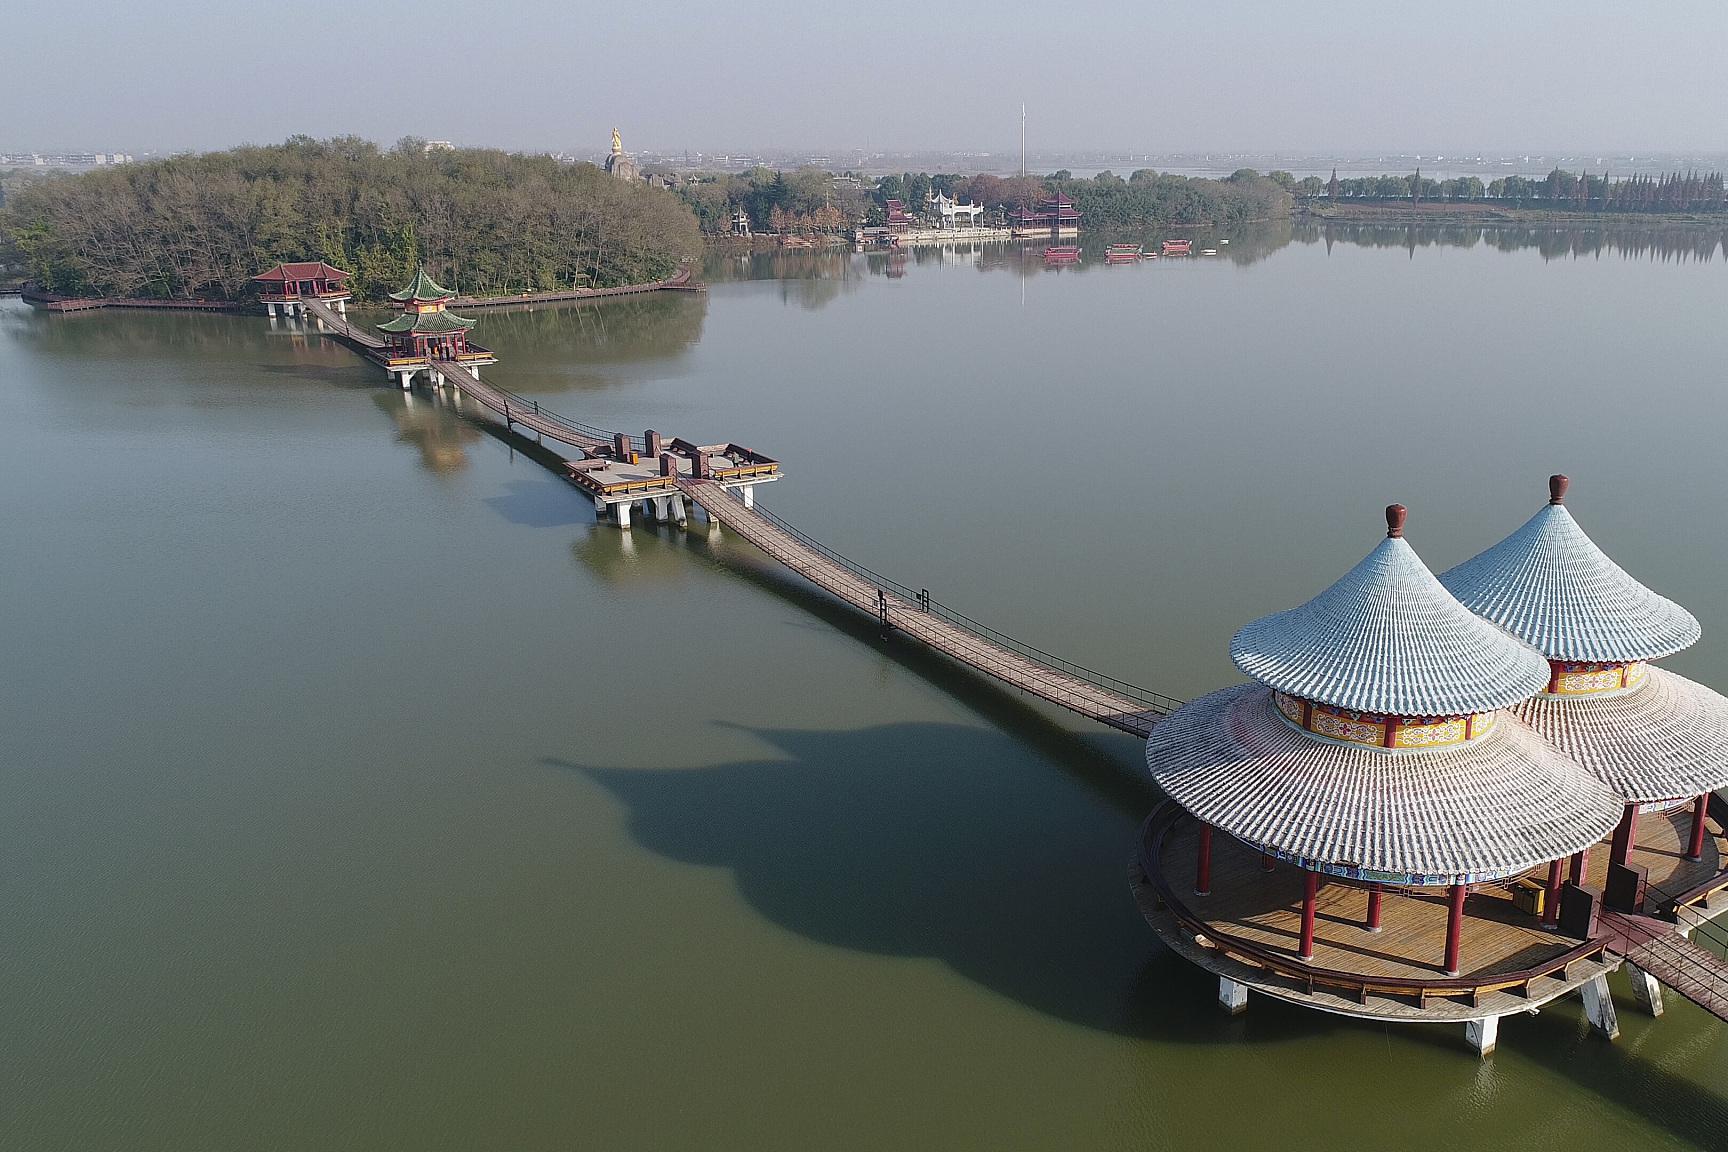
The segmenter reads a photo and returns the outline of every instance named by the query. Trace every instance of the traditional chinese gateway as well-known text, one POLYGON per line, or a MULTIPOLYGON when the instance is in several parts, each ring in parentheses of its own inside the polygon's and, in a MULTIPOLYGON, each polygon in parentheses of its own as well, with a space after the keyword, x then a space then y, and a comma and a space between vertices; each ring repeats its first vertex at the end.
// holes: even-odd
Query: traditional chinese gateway
POLYGON ((1388 537, 1342 579, 1307 604, 1247 625, 1232 640, 1231 659, 1255 682, 1208 695, 1177 710, 1148 737, 1148 767, 1170 799, 1149 818, 1132 880, 1145 916, 1169 946, 1220 977, 1220 1002, 1240 1012, 1251 989, 1330 1012, 1379 1019, 1461 1021, 1478 1052, 1493 1051, 1499 1018, 1579 990, 1597 1031, 1617 1033, 1606 973, 1627 961, 1637 998, 1659 1013, 1661 996, 1650 969, 1721 1015, 1704 984, 1721 979, 1719 964, 1674 954, 1689 927, 1726 908, 1728 843, 1710 794, 1728 782, 1728 699, 1645 663, 1691 644, 1699 633, 1692 616, 1634 581, 1591 544, 1563 507, 1564 477, 1554 478, 1550 506, 1506 541, 1436 579, 1403 538, 1404 508, 1388 508, 1388 537))

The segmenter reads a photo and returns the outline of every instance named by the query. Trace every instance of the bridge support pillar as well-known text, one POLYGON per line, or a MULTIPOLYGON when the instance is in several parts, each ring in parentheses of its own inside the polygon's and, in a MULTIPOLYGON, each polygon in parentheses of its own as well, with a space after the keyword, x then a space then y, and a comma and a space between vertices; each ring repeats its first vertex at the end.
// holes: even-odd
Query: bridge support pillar
POLYGON ((631 517, 632 503, 626 500, 613 505, 614 513, 618 527, 622 529, 629 529, 631 525, 631 517))
POLYGON ((413 370, 405 370, 399 373, 400 386, 405 391, 411 390, 412 380, 414 374, 413 370))
POLYGON ((753 507, 753 486, 746 485, 741 489, 744 506, 748 509, 753 507))
POLYGON ((1248 986, 1221 975, 1219 981, 1218 1004, 1231 1015, 1239 1015, 1246 1011, 1248 1002, 1248 986))
POLYGON ((668 498, 672 519, 681 526, 687 525, 687 513, 682 494, 676 493, 668 498))
POLYGON ((335 302, 335 308, 338 313, 344 317, 346 316, 346 305, 347 301, 344 299, 340 299, 335 302))
POLYGON ((1662 994, 1660 983, 1647 972, 1628 962, 1625 969, 1629 977, 1634 1001, 1653 1017, 1660 1017, 1664 1010, 1662 994))
POLYGON ((276 303, 272 302, 266 302, 267 314, 273 319, 277 317, 278 313, 278 307, 276 303))
POLYGON ((1609 1040, 1617 1039, 1619 1032, 1616 1011, 1611 997, 1606 974, 1595 977, 1581 987, 1580 991, 1586 1016, 1593 1031, 1609 1040))
POLYGON ((1493 1053, 1497 1044, 1499 1016, 1491 1016, 1466 1022, 1466 1039, 1481 1058, 1485 1058, 1493 1053))
POLYGON ((655 497, 652 502, 656 522, 662 524, 669 523, 672 519, 672 502, 677 497, 655 497))
POLYGON ((605 501, 602 497, 594 496, 594 502, 597 519, 602 518, 606 515, 607 509, 607 505, 605 501))

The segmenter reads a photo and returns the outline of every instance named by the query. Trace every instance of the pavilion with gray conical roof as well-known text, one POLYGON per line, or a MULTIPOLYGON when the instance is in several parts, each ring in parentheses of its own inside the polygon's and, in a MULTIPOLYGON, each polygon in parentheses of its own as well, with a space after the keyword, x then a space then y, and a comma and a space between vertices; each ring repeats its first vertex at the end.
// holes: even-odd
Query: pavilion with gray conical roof
MULTIPOLYGON (((1704 847, 1709 794, 1728 784, 1728 699, 1702 685, 1648 663, 1688 647, 1700 637, 1700 625, 1689 611, 1647 588, 1613 562, 1583 531, 1564 504, 1569 478, 1551 476, 1549 502, 1508 538, 1441 575, 1439 580, 1468 608, 1543 652, 1550 672, 1543 690, 1513 710, 1556 747, 1597 774, 1626 801, 1610 853, 1611 863, 1626 866, 1636 843, 1638 814, 1694 805, 1686 859, 1699 860, 1704 847)), ((1584 856, 1573 864, 1573 882, 1584 881, 1584 856)))
POLYGON ((1600 841, 1620 818, 1622 801, 1603 781, 1555 749, 1507 709, 1546 688, 1549 662, 1534 648, 1467 610, 1440 584, 1403 537, 1404 508, 1388 508, 1388 536, 1344 577, 1305 604, 1246 625, 1231 642, 1231 659, 1256 682, 1209 694, 1177 710, 1152 731, 1145 750, 1153 778, 1169 797, 1200 822, 1196 890, 1209 895, 1212 831, 1221 830, 1271 861, 1293 863, 1303 875, 1303 902, 1295 955, 1306 962, 1314 956, 1317 893, 1323 880, 1343 880, 1369 889, 1366 929, 1378 929, 1383 891, 1445 888, 1448 907, 1441 971, 1457 977, 1467 889, 1562 860, 1600 841))

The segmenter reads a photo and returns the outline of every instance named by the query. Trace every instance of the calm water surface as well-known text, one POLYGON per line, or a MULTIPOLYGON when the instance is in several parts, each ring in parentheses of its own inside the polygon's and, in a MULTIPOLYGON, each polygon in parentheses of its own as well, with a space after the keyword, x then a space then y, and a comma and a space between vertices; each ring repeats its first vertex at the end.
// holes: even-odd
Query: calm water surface
MULTIPOLYGON (((0 1147, 24 1149, 927 1148, 1681 1148, 1728 1140, 1728 1029, 1674 997, 1660 1022, 1622 1008, 1620 1042, 1593 1041, 1574 1002, 1505 1022, 1498 1054, 1478 1063, 1453 1029, 1361 1026, 1258 1000, 1236 1021, 1215 1012, 1208 978, 1160 950, 1134 910, 1124 877, 1136 825, 1153 803, 1134 741, 1043 711, 891 642, 730 540, 652 529, 621 535, 514 443, 391 390, 343 348, 257 318, 38 314, 0 302, 0 908, 0 1147)), ((1499 538, 1541 505, 1549 471, 1571 472, 1575 514, 1614 557, 1700 615, 1705 639, 1671 666, 1728 688, 1728 536, 1720 531, 1728 270, 1718 239, 1420 236, 1395 232, 1243 234, 1219 258, 1052 272, 1007 251, 727 260, 710 268, 711 293, 483 316, 499 382, 594 424, 738 440, 786 461, 763 502, 838 548, 1025 639, 1160 691, 1187 697, 1234 680, 1225 645, 1241 622, 1309 597, 1373 547, 1386 502, 1411 506, 1410 540, 1436 570, 1499 538)))

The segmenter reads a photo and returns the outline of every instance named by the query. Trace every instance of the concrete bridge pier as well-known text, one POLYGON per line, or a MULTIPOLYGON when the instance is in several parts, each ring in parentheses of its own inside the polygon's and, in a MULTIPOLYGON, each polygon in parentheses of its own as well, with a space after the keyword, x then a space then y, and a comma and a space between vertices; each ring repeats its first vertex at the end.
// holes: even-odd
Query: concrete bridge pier
POLYGON ((413 377, 415 374, 415 369, 406 369, 395 372, 399 378, 400 386, 404 392, 411 391, 413 377))
POLYGON ((1240 1015, 1246 1011, 1248 1004, 1248 985, 1220 975, 1218 997, 1218 1004, 1231 1015, 1240 1015))
POLYGON ((1483 1018, 1466 1022, 1466 1039, 1481 1058, 1485 1058, 1493 1053, 1496 1048, 1499 1016, 1489 1016, 1483 1018))
POLYGON ((594 502, 597 520, 604 519, 608 510, 605 500, 599 496, 594 496, 594 502))
POLYGON ((278 315, 278 305, 273 302, 266 302, 267 315, 274 321, 278 315))
POLYGON ((741 488, 743 504, 748 509, 753 509, 753 486, 747 485, 741 488))
POLYGON ((1657 979, 1642 969, 1629 962, 1624 965, 1630 981, 1634 1001, 1653 1017, 1660 1017, 1664 1011, 1661 986, 1657 979))
POLYGON ((1610 993, 1607 977, 1605 973, 1595 977, 1580 988, 1585 1013, 1593 1031, 1609 1040, 1615 1040, 1619 1034, 1616 1011, 1610 993))
POLYGON ((625 500, 617 503, 612 506, 617 525, 621 529, 628 530, 631 526, 631 518, 632 502, 625 500))
POLYGON ((681 493, 662 497, 654 497, 651 502, 656 523, 664 524, 674 521, 683 526, 688 522, 681 493))

